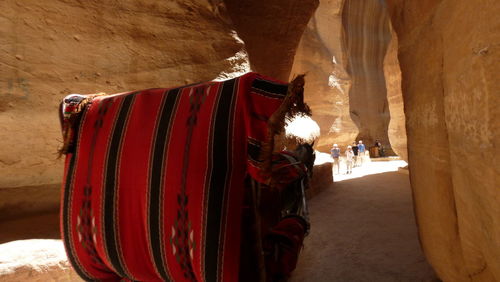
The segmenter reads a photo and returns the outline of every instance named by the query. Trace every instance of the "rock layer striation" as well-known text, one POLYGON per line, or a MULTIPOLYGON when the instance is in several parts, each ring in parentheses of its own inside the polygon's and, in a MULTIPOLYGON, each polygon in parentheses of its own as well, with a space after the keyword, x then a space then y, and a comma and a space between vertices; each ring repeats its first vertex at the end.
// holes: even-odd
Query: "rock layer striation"
POLYGON ((383 145, 388 146, 389 142, 387 132, 390 118, 387 100, 387 94, 383 68, 384 57, 390 40, 389 19, 386 8, 383 1, 375 0, 360 1, 354 0, 345 0, 342 15, 343 19, 344 45, 347 61, 347 70, 352 80, 352 85, 349 92, 349 100, 350 116, 359 129, 358 139, 364 140, 365 144, 372 145, 377 138, 383 145))

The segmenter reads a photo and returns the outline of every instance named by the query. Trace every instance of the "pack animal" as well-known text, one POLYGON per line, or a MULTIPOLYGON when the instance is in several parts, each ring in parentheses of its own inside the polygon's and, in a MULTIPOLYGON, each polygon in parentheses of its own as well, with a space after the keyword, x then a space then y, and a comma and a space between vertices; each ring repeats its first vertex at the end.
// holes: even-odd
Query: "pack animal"
MULTIPOLYGON (((307 232, 307 218, 300 214, 305 206, 296 202, 303 194, 295 183, 278 188, 274 171, 266 168, 262 156, 275 156, 266 151, 271 137, 269 124, 271 120, 284 120, 283 112, 292 113, 309 112, 302 102, 303 80, 288 84, 254 73, 249 73, 240 77, 222 82, 209 82, 174 88, 160 88, 109 95, 69 95, 63 102, 60 109, 64 141, 61 151, 66 157, 61 210, 61 223, 63 239, 69 260, 80 277, 85 280, 186 281, 236 281, 241 277, 244 251, 241 247, 247 239, 242 231, 245 221, 245 204, 252 209, 266 209, 265 191, 282 192, 285 199, 277 215, 277 224, 270 225, 271 230, 258 233, 255 246, 267 251, 277 241, 265 238, 285 238, 291 225, 307 232), (296 222, 284 225, 293 218, 296 222)), ((310 169, 311 148, 306 146, 295 151, 294 166, 300 167, 300 183, 305 183, 310 169)), ((267 273, 273 266, 267 266, 261 252, 256 259, 259 269, 267 273)), ((254 214, 258 220, 263 213, 259 211, 254 214)), ((275 204, 278 198, 270 197, 270 201, 275 204)))

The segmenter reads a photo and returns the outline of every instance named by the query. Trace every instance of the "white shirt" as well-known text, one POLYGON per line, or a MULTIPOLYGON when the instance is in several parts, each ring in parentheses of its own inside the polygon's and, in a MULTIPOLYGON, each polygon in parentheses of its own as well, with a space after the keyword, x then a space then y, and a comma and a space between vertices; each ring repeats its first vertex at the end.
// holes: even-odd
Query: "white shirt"
POLYGON ((354 153, 352 150, 346 150, 345 155, 346 153, 346 160, 349 161, 353 161, 354 153))

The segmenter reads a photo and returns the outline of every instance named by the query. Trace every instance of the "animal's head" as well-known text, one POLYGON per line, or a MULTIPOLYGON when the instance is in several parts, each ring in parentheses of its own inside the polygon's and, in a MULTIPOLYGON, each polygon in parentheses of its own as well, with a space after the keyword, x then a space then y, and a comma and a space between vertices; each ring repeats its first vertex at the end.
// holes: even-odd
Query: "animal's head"
POLYGON ((313 169, 316 156, 315 155, 315 151, 313 147, 314 146, 314 142, 310 143, 312 144, 306 143, 299 144, 294 152, 297 157, 299 160, 301 162, 307 167, 308 171, 309 177, 312 177, 313 169))

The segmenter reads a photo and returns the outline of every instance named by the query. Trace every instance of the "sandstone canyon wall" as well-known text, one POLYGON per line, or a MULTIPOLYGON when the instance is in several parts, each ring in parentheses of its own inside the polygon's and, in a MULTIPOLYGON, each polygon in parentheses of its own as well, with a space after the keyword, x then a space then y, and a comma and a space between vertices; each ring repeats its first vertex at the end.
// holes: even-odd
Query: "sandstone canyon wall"
POLYGON ((428 259, 443 281, 500 281, 500 206, 499 119, 500 57, 500 2, 492 0, 459 0, 419 1, 387 0, 391 19, 399 40, 399 58, 402 74, 402 84, 408 141, 408 156, 410 164, 410 175, 421 242, 428 259))
POLYGON ((267 1, 206 0, 174 1, 121 0, 112 2, 65 0, 43 2, 5 0, 0 2, 0 166, 0 219, 14 212, 45 209, 57 205, 63 164, 55 154, 61 140, 56 109, 61 98, 70 93, 118 92, 149 87, 165 87, 211 79, 217 76, 227 78, 248 70, 250 65, 259 72, 285 80, 297 73, 307 72, 306 97, 321 128, 321 137, 318 148, 326 150, 334 143, 350 143, 359 133, 361 138, 389 138, 395 150, 404 157, 406 143, 403 132, 406 124, 411 181, 421 242, 429 261, 444 281, 500 281, 500 238, 499 157, 499 118, 500 4, 494 0, 426 0, 422 1, 386 0, 393 31, 392 36, 383 1, 344 1, 321 1, 317 12, 306 27, 307 18, 317 5, 317 1, 267 1), (250 63, 241 43, 235 36, 233 29, 244 39, 250 54, 250 63), (305 27, 291 73, 294 51, 305 27), (402 86, 404 108, 398 95, 402 86), (254 10, 260 5, 260 13, 254 10))
POLYGON ((401 71, 398 58, 398 38, 391 25, 391 39, 384 60, 384 75, 386 83, 388 107, 389 105, 390 120, 388 130, 388 135, 391 147, 394 152, 408 163, 407 143, 404 107, 401 85, 401 71))
POLYGON ((136 1, 128 0, 108 2, 96 1, 22 1, 6 0, 0 2, 0 117, 0 211, 13 212, 46 209, 58 205, 63 164, 56 153, 61 141, 57 110, 59 101, 66 95, 72 93, 120 92, 153 87, 167 87, 212 79, 221 74, 228 76, 235 72, 248 71, 248 63, 243 50, 243 43, 235 38, 230 27, 217 17, 209 1, 136 1))
POLYGON ((319 0, 258 0, 223 0, 227 7, 227 11, 238 34, 245 43, 245 46, 249 56, 251 67, 254 71, 285 81, 288 81, 294 58, 298 44, 309 20, 319 4, 319 0))
POLYGON ((313 112, 313 119, 320 125, 321 135, 315 146, 319 150, 328 152, 333 143, 337 143, 342 146, 349 144, 354 140, 358 133, 357 127, 351 120, 349 109, 349 91, 351 84, 351 80, 345 69, 346 60, 342 45, 342 1, 320 1, 320 5, 311 19, 301 39, 294 61, 291 76, 301 73, 306 73, 305 98, 313 112))
POLYGON ((387 132, 390 118, 383 67, 383 62, 390 39, 389 20, 384 1, 376 0, 359 1, 355 0, 345 0, 343 12, 344 47, 347 59, 347 70, 352 80, 352 85, 349 92, 349 105, 351 117, 359 130, 358 139, 363 139, 370 147, 377 138, 383 145, 388 146, 389 142, 387 132))
POLYGON ((306 99, 313 110, 313 117, 321 126, 321 135, 317 148, 323 151, 329 151, 333 143, 338 143, 343 148, 358 138, 363 139, 370 147, 375 139, 381 140, 384 146, 390 150, 392 143, 396 144, 395 149, 406 160, 406 136, 402 97, 400 85, 400 75, 397 57, 397 38, 391 38, 390 23, 385 2, 376 0, 364 1, 347 1, 343 0, 331 1, 323 0, 320 4, 303 35, 295 57, 292 74, 307 72, 306 99), (388 137, 389 130, 390 142, 388 137))
POLYGON ((287 81, 300 37, 310 17, 318 5, 318 0, 298 1, 239 1, 205 0, 176 1, 122 0, 110 2, 95 1, 59 0, 47 2, 6 0, 0 2, 0 93, 0 209, 2 216, 10 216, 16 213, 54 209, 58 204, 63 165, 56 153, 61 141, 57 110, 58 104, 65 95, 72 93, 114 93, 154 87, 168 87, 219 78, 230 78, 251 70, 244 44, 236 35, 241 33, 252 56, 252 66, 255 70, 287 81))

